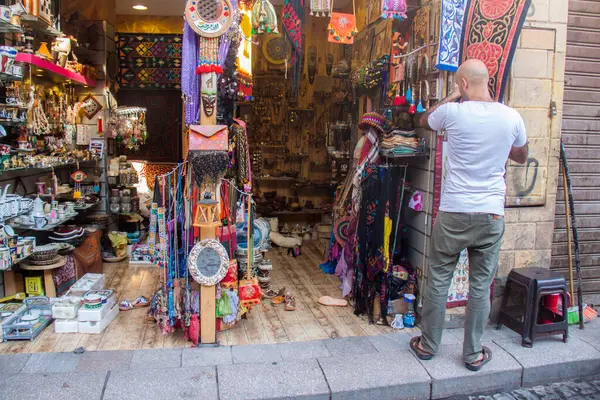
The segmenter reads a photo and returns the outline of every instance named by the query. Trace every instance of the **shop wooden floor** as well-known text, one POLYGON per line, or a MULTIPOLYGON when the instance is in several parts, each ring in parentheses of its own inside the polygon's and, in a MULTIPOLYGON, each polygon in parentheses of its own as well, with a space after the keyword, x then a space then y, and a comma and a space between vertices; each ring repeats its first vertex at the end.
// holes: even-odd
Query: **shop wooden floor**
MULTIPOLYGON (((242 319, 230 330, 217 333, 218 341, 224 345, 259 344, 304 341, 336 337, 374 335, 391 332, 392 328, 368 324, 367 318, 354 316, 351 307, 328 307, 317 304, 317 300, 321 295, 340 296, 339 279, 332 275, 323 274, 318 267, 321 257, 316 247, 309 244, 304 246, 302 256, 293 258, 280 249, 271 250, 267 257, 273 261, 272 286, 276 290, 284 286, 291 289, 296 298, 296 311, 285 311, 283 305, 273 305, 268 301, 264 301, 249 314, 247 319, 242 319)), ((146 309, 138 309, 121 313, 101 335, 77 334, 55 334, 52 324, 33 341, 19 341, 0 343, 0 353, 70 352, 79 346, 89 351, 103 350, 189 347, 190 343, 184 340, 182 331, 164 337, 155 324, 146 322, 146 309)), ((146 267, 131 267, 126 263, 106 263, 104 267, 107 288, 115 290, 120 301, 124 299, 132 300, 141 294, 150 299, 160 283, 158 268, 146 267)))

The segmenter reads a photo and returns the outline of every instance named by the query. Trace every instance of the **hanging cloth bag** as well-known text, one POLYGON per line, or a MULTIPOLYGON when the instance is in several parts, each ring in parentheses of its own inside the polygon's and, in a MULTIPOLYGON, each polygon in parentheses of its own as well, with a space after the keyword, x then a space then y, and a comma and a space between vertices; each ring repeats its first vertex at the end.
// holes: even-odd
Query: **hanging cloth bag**
POLYGON ((228 136, 229 131, 227 125, 190 125, 189 130, 189 150, 203 150, 226 151, 229 149, 228 136))
POLYGON ((221 242, 225 239, 228 243, 228 247, 230 259, 228 269, 226 275, 220 283, 221 287, 227 289, 237 289, 238 285, 238 260, 233 258, 233 249, 236 245, 236 237, 235 232, 231 233, 231 228, 232 222, 230 213, 229 190, 229 183, 227 182, 221 186, 221 197, 223 201, 223 207, 227 221, 227 228, 223 227, 220 227, 221 231, 221 242), (225 229, 227 229, 227 233, 225 233, 225 229))
POLYGON ((250 227, 254 225, 251 216, 251 197, 248 195, 248 241, 248 259, 245 279, 239 281, 239 291, 240 305, 246 308, 250 308, 253 306, 260 304, 261 292, 257 277, 252 277, 252 273, 251 269, 254 262, 254 246, 252 236, 252 230, 250 227))
MULTIPOLYGON (((356 28, 355 5, 355 1, 352 0, 353 8, 353 14, 338 13, 332 11, 329 25, 328 26, 328 41, 330 42, 342 44, 353 44, 354 40, 354 37, 358 31, 356 28)), ((333 11, 333 0, 331 5, 333 11)))

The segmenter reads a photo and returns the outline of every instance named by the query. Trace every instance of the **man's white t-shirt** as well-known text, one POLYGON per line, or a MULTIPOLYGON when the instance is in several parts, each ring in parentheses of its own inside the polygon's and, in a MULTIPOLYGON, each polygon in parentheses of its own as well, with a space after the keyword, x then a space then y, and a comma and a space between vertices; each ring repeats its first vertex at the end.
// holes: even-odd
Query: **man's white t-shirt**
POLYGON ((512 146, 521 147, 527 143, 526 129, 523 120, 517 111, 500 103, 492 102, 469 101, 461 103, 447 103, 441 106, 428 117, 429 126, 436 131, 444 129, 448 136, 445 180, 441 199, 440 210, 446 212, 485 213, 504 215, 504 204, 506 187, 504 177, 506 163, 512 146))

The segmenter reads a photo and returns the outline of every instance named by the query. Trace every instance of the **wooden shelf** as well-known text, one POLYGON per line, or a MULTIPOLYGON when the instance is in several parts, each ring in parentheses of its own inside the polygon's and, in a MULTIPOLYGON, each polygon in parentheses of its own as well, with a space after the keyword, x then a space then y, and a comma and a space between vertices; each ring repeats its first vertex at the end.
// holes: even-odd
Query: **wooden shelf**
POLYGON ((278 216, 287 215, 306 215, 308 214, 317 215, 330 213, 330 211, 319 209, 303 209, 299 211, 277 211, 269 213, 268 215, 278 216))
POLYGON ((29 65, 36 70, 34 75, 43 74, 44 76, 57 83, 70 82, 87 87, 96 87, 96 81, 61 67, 43 58, 30 54, 18 53, 15 61, 29 64, 29 65))
POLYGON ((20 27, 12 24, 3 20, 0 20, 0 33, 22 33, 23 31, 20 27))
POLYGON ((39 34, 56 37, 61 37, 65 34, 50 25, 45 21, 36 16, 29 14, 25 15, 21 16, 21 21, 24 25, 28 25, 33 31, 39 34))
MULTIPOLYGON (((37 168, 33 167, 13 169, 5 170, 0 172, 0 181, 3 181, 20 177, 22 178, 30 176, 40 175, 51 172, 52 169, 57 170, 65 169, 73 167, 76 167, 77 163, 66 163, 68 164, 63 164, 52 167, 37 168)), ((93 167, 96 161, 92 160, 90 161, 79 161, 80 168, 93 167)))

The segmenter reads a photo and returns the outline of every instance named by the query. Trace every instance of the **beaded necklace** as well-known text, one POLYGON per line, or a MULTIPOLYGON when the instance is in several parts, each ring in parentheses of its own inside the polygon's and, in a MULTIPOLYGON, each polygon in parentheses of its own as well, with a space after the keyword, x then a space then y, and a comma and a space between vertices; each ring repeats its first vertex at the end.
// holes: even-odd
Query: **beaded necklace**
POLYGON ((223 70, 218 61, 219 45, 219 37, 212 38, 201 36, 199 40, 199 53, 198 66, 196 69, 196 74, 201 75, 199 74, 214 72, 218 74, 223 73, 223 70))

